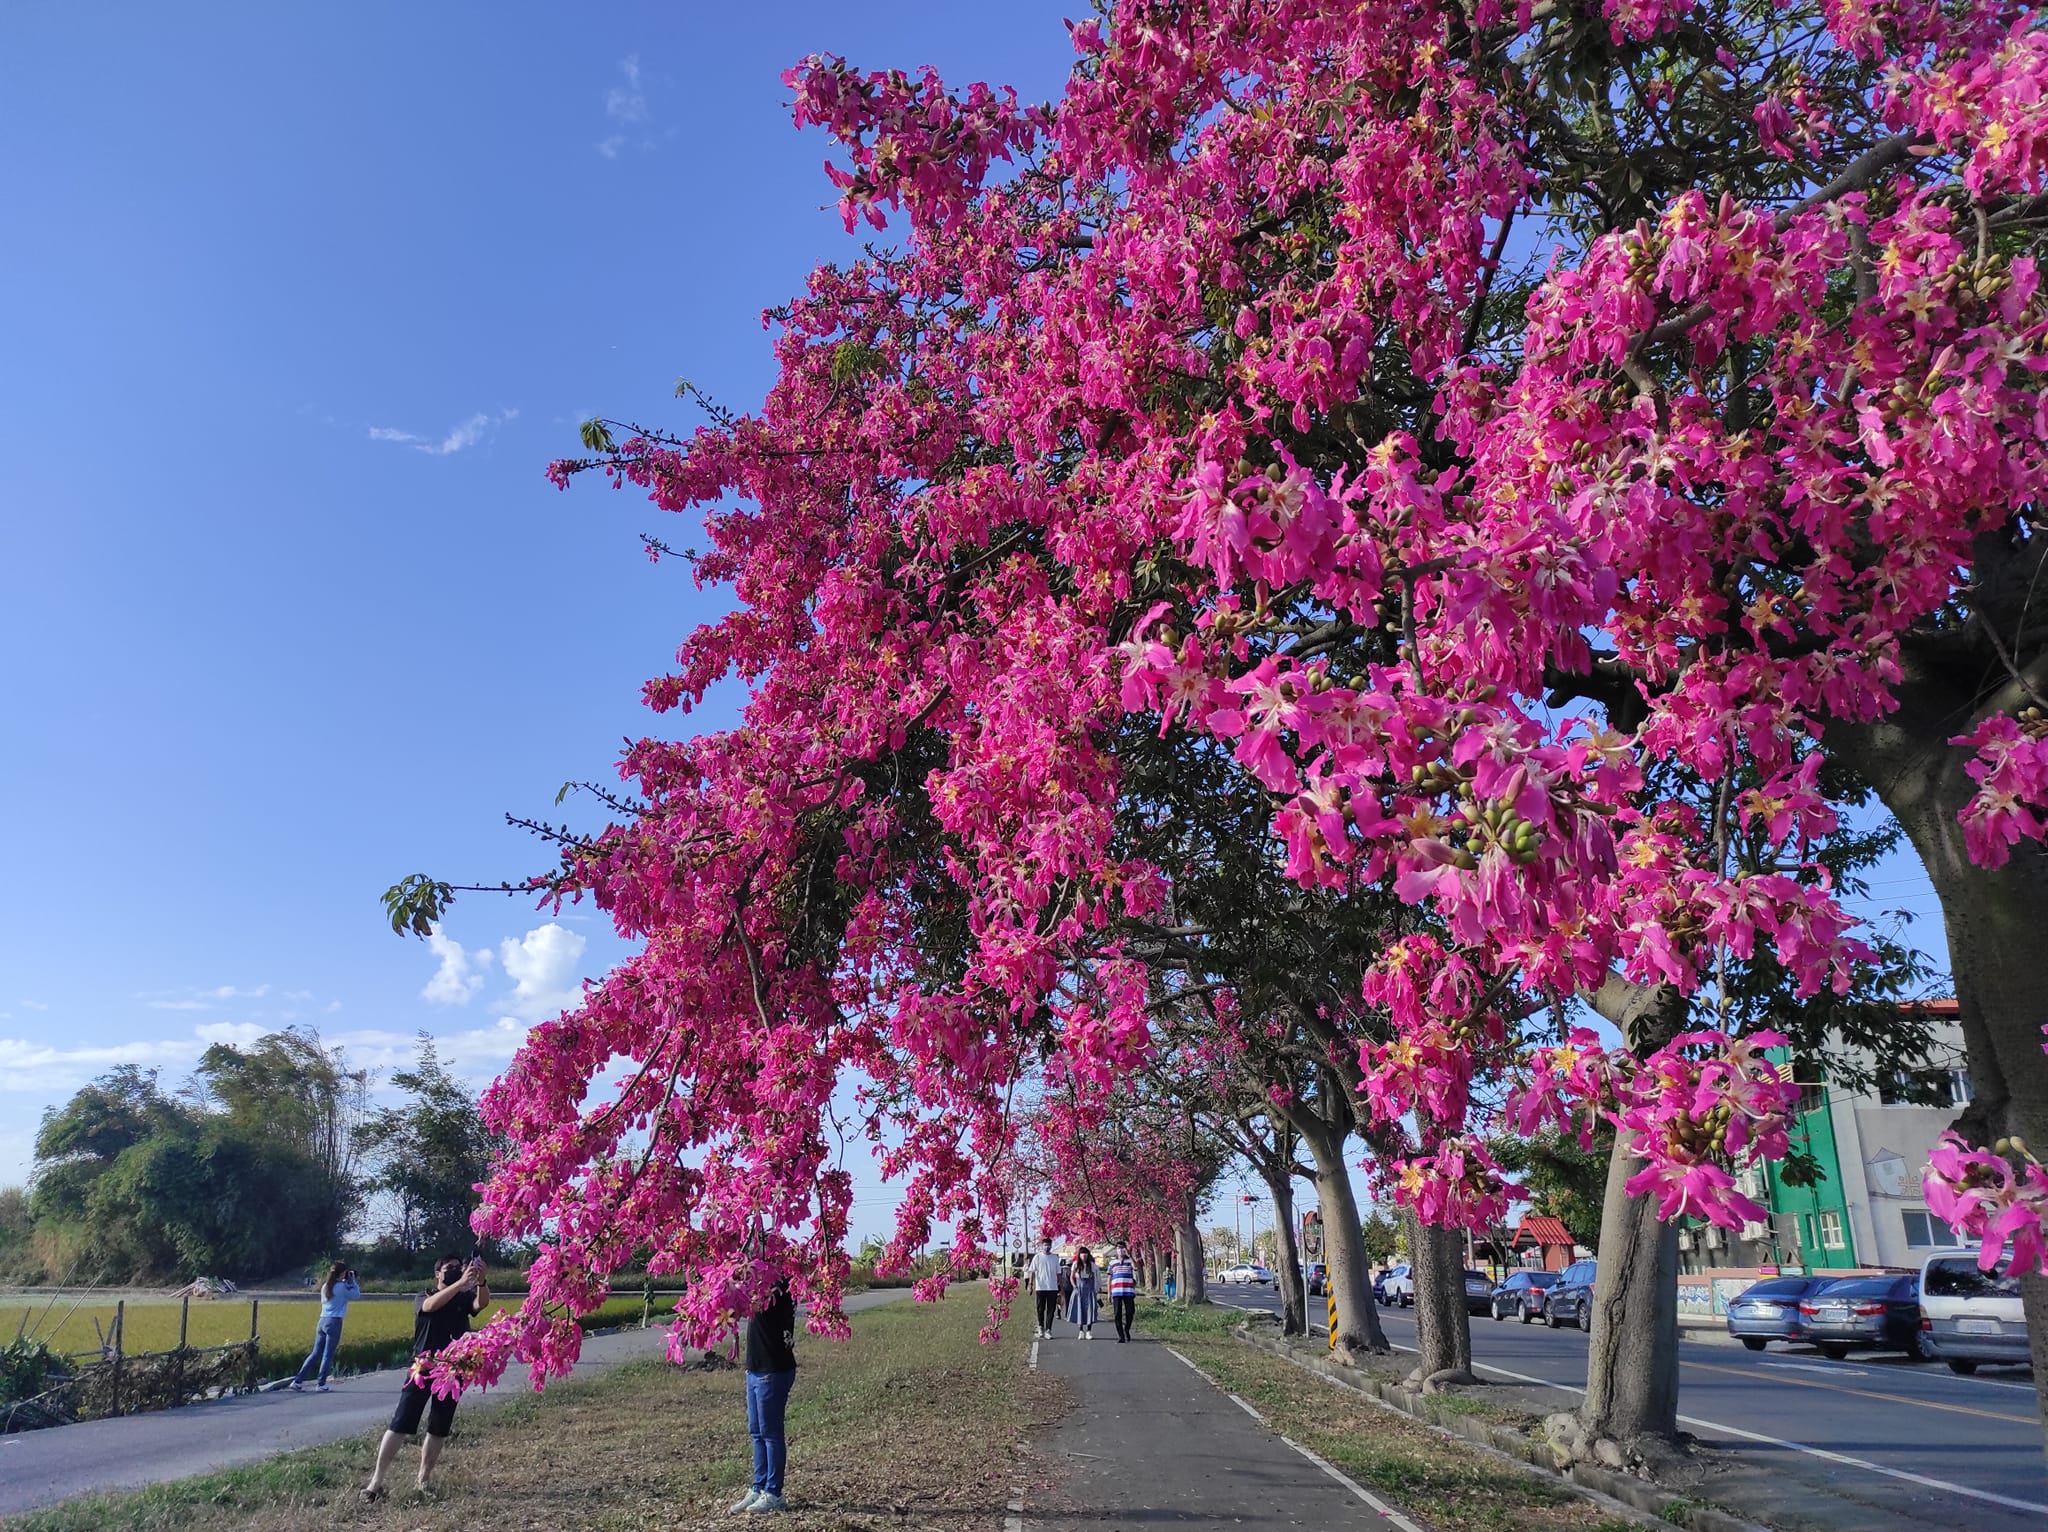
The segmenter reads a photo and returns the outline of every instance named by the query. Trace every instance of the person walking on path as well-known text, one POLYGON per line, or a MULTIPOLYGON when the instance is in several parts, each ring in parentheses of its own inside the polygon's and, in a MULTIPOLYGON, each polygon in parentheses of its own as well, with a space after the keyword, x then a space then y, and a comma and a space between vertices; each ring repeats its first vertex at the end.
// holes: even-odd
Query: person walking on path
POLYGON ((387 1429, 381 1439, 369 1483, 362 1492, 362 1499, 373 1502, 385 1496, 384 1478, 401 1445, 419 1430, 422 1414, 426 1415, 426 1436, 423 1443, 416 1486, 423 1490, 450 1433, 457 1399, 433 1395, 427 1376, 440 1351, 470 1330, 472 1317, 488 1306, 489 1294, 484 1264, 480 1257, 466 1263, 451 1254, 436 1262, 436 1290, 416 1300, 412 1365, 387 1429))
POLYGON ((749 1320, 746 1342, 746 1381, 748 1424, 753 1450, 753 1482, 751 1490, 729 1509, 734 1513, 774 1513, 786 1509, 782 1496, 787 1455, 785 1419, 787 1401, 796 1378, 797 1363, 794 1351, 795 1309, 789 1281, 782 1281, 767 1304, 749 1320))
POLYGON ((1134 1323, 1137 1282, 1136 1269, 1125 1247, 1118 1245, 1113 1250, 1111 1259, 1106 1267, 1114 1324, 1119 1343, 1129 1343, 1134 1323))
POLYGON ((1072 1288, 1067 1318, 1077 1327, 1080 1339, 1092 1339, 1092 1328, 1097 1316, 1098 1271, 1092 1252, 1087 1246, 1080 1246, 1072 1265, 1072 1288))
POLYGON ((1034 1339, 1052 1339, 1052 1328, 1058 1309, 1065 1265, 1053 1251, 1051 1237, 1040 1239, 1040 1250, 1032 1257, 1028 1267, 1028 1276, 1036 1307, 1036 1324, 1034 1339))
POLYGON ((329 1379, 333 1371, 348 1303, 362 1295, 354 1271, 343 1262, 335 1262, 320 1286, 322 1305, 317 1322, 313 1348, 289 1384, 290 1391, 302 1391, 307 1376, 317 1368, 316 1392, 330 1392, 329 1379))

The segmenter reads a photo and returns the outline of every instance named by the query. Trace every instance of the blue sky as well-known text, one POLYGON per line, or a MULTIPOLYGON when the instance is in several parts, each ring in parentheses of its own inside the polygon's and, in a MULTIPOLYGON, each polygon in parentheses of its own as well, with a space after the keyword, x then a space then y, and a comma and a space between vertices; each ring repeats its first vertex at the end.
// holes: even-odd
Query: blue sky
MULTIPOLYGON (((745 407, 771 376, 759 310, 792 294, 812 264, 851 252, 820 168, 826 141, 790 128, 780 71, 811 50, 1055 94, 1070 56, 1059 3, 891 3, 880 5, 407 6, 8 7, 0 28, 0 562, 0 790, 10 808, 11 876, 0 900, 0 1185, 24 1177, 39 1113, 112 1063, 133 1059, 181 1080, 203 1044, 301 1021, 387 1068, 424 1028, 475 1074, 491 1073, 519 1035, 622 953, 603 921, 472 895, 456 907, 439 953, 388 933, 376 896, 403 873, 492 881, 545 865, 541 849, 501 823, 504 811, 545 814, 564 779, 606 775, 622 738, 650 727, 637 690, 716 600, 641 556, 635 533, 668 528, 637 496, 550 489, 541 472, 590 413, 677 423, 679 375, 745 407)), ((1926 903, 1916 868, 1903 863, 1884 899, 1926 903)), ((864 1184, 857 1233, 882 1224, 889 1203, 864 1184)))
POLYGON ((812 264, 851 252, 821 168, 826 140, 790 127, 780 72, 811 50, 1055 94, 1070 55, 1059 4, 964 5, 534 6, 9 6, 0 29, 0 612, 0 792, 9 804, 12 876, 0 901, 0 1185, 23 1177, 39 1112, 112 1062, 135 1058, 181 1080, 204 1040, 304 1021, 387 1064, 424 1028, 488 1073, 524 1025, 621 952, 601 919, 546 920, 522 904, 471 895, 447 925, 465 963, 425 999, 441 963, 381 924, 377 894, 403 873, 492 881, 546 864, 502 812, 547 813, 564 779, 606 775, 622 738, 650 727, 637 690, 711 607, 677 566, 650 567, 635 534, 668 526, 637 496, 549 488, 541 472, 590 413, 676 422, 679 375, 747 405, 771 377, 760 309, 791 296, 812 264))

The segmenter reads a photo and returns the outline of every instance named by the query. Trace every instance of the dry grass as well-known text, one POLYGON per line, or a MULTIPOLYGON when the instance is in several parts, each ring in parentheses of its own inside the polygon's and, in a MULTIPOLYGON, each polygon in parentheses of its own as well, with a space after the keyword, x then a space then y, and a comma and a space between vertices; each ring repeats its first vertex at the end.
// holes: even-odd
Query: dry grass
MULTIPOLYGON (((686 1373, 648 1362, 459 1419, 430 1499, 403 1495, 369 1509, 355 1502, 374 1444, 370 1438, 286 1455, 264 1463, 126 1495, 94 1497, 0 1523, 9 1532, 291 1532, 313 1525, 437 1532, 676 1529, 732 1526, 725 1512, 751 1473, 741 1373, 686 1373)), ((976 1343, 984 1308, 971 1290, 936 1306, 897 1304, 854 1316, 851 1342, 801 1344, 802 1370, 788 1409, 790 1515, 776 1521, 794 1532, 880 1532, 884 1528, 990 1532, 1001 1526, 1015 1442, 1037 1422, 1058 1414, 1056 1384, 1023 1373, 1015 1340, 990 1348, 976 1343)), ((401 1486, 412 1476, 411 1449, 399 1461, 401 1486)))
POLYGON ((1307 1446, 1367 1486, 1381 1492, 1437 1532, 1637 1532, 1638 1523, 1618 1517, 1551 1481, 1484 1453, 1465 1441, 1443 1437, 1424 1425, 1236 1339, 1237 1314, 1212 1308, 1188 1313, 1168 1327, 1147 1319, 1154 1333, 1171 1327, 1171 1341, 1214 1381, 1256 1405, 1276 1430, 1307 1446))

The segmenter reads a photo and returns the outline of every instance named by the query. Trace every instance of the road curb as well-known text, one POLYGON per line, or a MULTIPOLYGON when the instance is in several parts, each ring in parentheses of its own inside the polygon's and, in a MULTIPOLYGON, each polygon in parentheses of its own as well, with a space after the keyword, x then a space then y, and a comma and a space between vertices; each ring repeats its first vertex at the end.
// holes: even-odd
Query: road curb
POLYGON ((1589 1500, 1602 1501, 1649 1519, 1651 1526, 1694 1532, 1773 1532, 1770 1528, 1714 1508, 1684 1504, 1682 1493, 1590 1464, 1577 1464, 1560 1472, 1546 1444, 1527 1434, 1471 1416, 1436 1409, 1429 1398, 1314 1356, 1306 1356, 1284 1342, 1239 1331, 1238 1338, 1246 1344, 1271 1353, 1315 1375, 1428 1425, 1508 1458, 1529 1471, 1561 1483, 1589 1500))

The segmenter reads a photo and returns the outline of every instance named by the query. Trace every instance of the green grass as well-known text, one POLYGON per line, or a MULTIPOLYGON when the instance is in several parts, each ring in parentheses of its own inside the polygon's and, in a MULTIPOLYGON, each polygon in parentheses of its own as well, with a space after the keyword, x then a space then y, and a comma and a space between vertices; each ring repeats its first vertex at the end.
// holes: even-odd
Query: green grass
MULTIPOLYGON (((409 1357, 414 1315, 410 1301, 364 1299, 352 1304, 345 1321, 336 1370, 351 1373, 402 1363, 409 1357)), ((115 1310, 112 1303, 84 1304, 72 1309, 70 1302, 0 1300, 0 1342, 11 1341, 25 1314, 28 1333, 60 1353, 97 1352, 103 1336, 110 1335, 115 1310)), ((320 1305, 313 1300, 263 1300, 258 1307, 260 1375, 269 1379, 294 1371, 311 1348, 320 1305)), ((179 1340, 180 1305, 177 1299, 130 1299, 125 1303, 123 1351, 129 1355, 172 1350, 179 1340)), ((186 1344, 198 1349, 246 1342, 250 1326, 250 1300, 230 1298, 191 1302, 186 1344)), ((639 1323, 643 1300, 637 1295, 616 1297, 583 1321, 588 1329, 639 1323)), ((653 1316, 658 1323, 666 1312, 663 1299, 656 1297, 653 1316)), ((495 1302, 487 1313, 495 1313, 508 1305, 495 1302)))
MULTIPOLYGON (((480 1410, 464 1405, 429 1499, 408 1494, 416 1455, 408 1448, 395 1466, 394 1494, 380 1506, 357 1504, 378 1433, 135 1492, 89 1497, 0 1522, 0 1532, 293 1532, 333 1524, 395 1532, 531 1532, 569 1528, 593 1532, 703 1532, 735 1525, 725 1511, 749 1471, 743 1385, 738 1371, 686 1372, 650 1361, 631 1364, 480 1410)), ((1015 1473, 1009 1445, 1057 1412, 1058 1384, 1023 1371, 1020 1342, 978 1345, 983 1295, 965 1291, 938 1305, 895 1304, 853 1316, 848 1343, 799 1338, 800 1374, 788 1408, 790 1515, 775 1520, 790 1532, 901 1532, 907 1528, 963 1529, 1000 1526, 1015 1473)))

